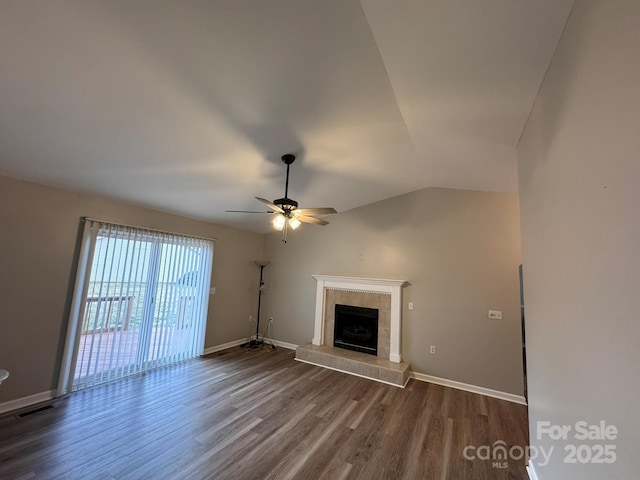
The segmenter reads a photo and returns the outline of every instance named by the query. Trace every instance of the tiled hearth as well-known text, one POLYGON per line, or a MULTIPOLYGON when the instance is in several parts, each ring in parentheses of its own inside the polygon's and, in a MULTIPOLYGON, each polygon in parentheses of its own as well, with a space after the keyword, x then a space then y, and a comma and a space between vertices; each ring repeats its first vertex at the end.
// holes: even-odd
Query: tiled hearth
POLYGON ((315 346, 311 342, 297 347, 296 354, 297 360, 363 377, 397 386, 404 387, 409 379, 410 364, 403 362, 397 363, 371 355, 326 345, 315 346))
POLYGON ((313 275, 317 282, 316 310, 314 336, 312 343, 299 346, 296 353, 297 360, 403 387, 408 380, 410 366, 401 358, 401 289, 407 282, 403 280, 393 280, 313 275), (334 347, 333 342, 335 304, 339 304, 378 309, 378 337, 377 356, 334 347))

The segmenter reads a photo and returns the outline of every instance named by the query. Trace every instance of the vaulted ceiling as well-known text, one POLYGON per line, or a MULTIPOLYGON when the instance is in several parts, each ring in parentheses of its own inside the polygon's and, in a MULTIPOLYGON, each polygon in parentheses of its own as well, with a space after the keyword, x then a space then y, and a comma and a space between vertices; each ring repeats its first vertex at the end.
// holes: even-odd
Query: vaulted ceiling
POLYGON ((341 211, 429 186, 499 191, 517 191, 516 145, 574 0, 229 0, 225 1, 99 0, 95 1, 29 0, 0 2, 0 174, 105 195, 138 204, 256 231, 267 231, 269 217, 228 213, 224 210, 261 210, 254 196, 272 199, 283 196, 285 171, 279 156, 291 152, 299 156, 291 171, 290 195, 303 206, 332 206, 341 211))

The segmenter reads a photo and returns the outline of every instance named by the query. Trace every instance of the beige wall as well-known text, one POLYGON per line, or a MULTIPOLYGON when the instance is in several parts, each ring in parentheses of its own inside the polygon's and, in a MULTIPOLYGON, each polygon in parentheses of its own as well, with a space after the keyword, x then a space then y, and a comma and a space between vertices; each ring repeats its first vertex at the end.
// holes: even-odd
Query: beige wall
POLYGON ((636 479, 640 473, 637 448, 640 443, 640 237, 640 45, 639 40, 640 4, 637 0, 577 0, 519 146, 519 160, 526 314, 527 320, 531 443, 537 447, 557 449, 548 466, 536 468, 540 480, 636 479), (595 425, 602 420, 620 429, 616 441, 578 442, 571 431, 568 441, 537 440, 537 421, 573 426, 581 419, 595 425), (615 444, 617 459, 614 464, 565 464, 565 445, 615 444))
POLYGON ((415 371, 515 394, 523 393, 518 267, 520 260, 520 232, 517 195, 433 188, 408 194, 332 216, 330 225, 323 227, 305 225, 289 235, 289 243, 283 244, 279 233, 266 235, 265 254, 273 263, 266 269, 267 286, 263 317, 274 316, 273 338, 297 344, 310 342, 313 336, 314 311, 316 283, 311 273, 409 280, 411 285, 404 289, 403 322, 403 354, 415 371), (487 309, 503 310, 503 321, 487 319, 487 309), (437 346, 437 355, 429 354, 429 345, 437 346), (406 309, 409 301, 415 303, 413 312, 406 309))
POLYGON ((212 285, 217 287, 216 295, 211 297, 205 346, 212 346, 246 337, 248 333, 248 317, 254 309, 257 278, 253 260, 262 256, 263 236, 130 205, 107 199, 0 177, 0 367, 10 371, 12 377, 0 386, 0 403, 49 390, 55 387, 64 340, 68 310, 70 284, 75 274, 72 265, 80 216, 85 216, 182 233, 216 238, 212 285))

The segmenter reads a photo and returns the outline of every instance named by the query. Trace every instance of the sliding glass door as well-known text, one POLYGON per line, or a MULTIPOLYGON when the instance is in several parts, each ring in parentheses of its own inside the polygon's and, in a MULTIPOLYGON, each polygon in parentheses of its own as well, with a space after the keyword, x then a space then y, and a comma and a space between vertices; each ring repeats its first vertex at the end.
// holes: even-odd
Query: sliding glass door
POLYGON ((203 350, 213 250, 213 241, 86 220, 62 370, 59 385, 59 394, 112 380, 159 366, 171 364, 201 354, 203 350))

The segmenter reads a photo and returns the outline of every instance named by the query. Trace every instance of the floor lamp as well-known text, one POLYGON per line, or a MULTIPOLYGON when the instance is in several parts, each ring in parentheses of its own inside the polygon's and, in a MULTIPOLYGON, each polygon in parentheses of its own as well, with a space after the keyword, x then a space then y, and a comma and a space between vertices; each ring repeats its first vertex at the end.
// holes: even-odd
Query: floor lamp
POLYGON ((253 347, 261 347, 264 341, 259 338, 260 311, 261 309, 261 299, 262 293, 265 287, 264 286, 263 274, 264 268, 270 264, 270 261, 262 260, 256 260, 255 263, 260 269, 260 277, 258 293, 258 301, 256 323, 256 331, 254 340, 250 340, 246 346, 253 347))

